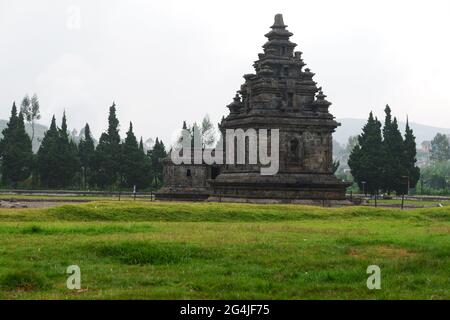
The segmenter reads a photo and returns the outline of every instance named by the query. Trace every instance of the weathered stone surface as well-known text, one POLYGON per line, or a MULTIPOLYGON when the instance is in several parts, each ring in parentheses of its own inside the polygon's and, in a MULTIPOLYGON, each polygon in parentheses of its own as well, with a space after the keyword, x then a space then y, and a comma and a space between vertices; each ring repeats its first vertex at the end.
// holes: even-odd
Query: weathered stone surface
POLYGON ((299 202, 305 200, 345 200, 345 192, 348 185, 339 180, 333 175, 332 144, 332 134, 339 124, 329 112, 330 103, 322 91, 313 80, 314 75, 309 68, 303 69, 306 64, 302 61, 302 53, 293 51, 297 45, 289 40, 292 35, 286 28, 282 15, 276 15, 272 30, 266 34, 268 41, 263 45, 264 53, 259 54, 259 59, 254 63, 255 73, 244 75, 245 82, 235 96, 232 103, 227 106, 231 113, 219 124, 224 137, 226 129, 279 129, 280 141, 279 159, 280 163, 278 174, 270 176, 261 176, 260 165, 248 164, 239 165, 227 164, 220 167, 220 174, 216 178, 208 165, 189 165, 175 166, 167 159, 164 173, 166 186, 162 193, 211 193, 210 200, 259 201, 299 202))
POLYGON ((278 174, 271 176, 261 176, 259 166, 251 165, 224 165, 218 178, 210 181, 214 192, 212 199, 222 198, 247 199, 276 199, 293 202, 306 199, 344 200, 347 184, 340 181, 333 175, 332 144, 332 135, 338 124, 328 110, 331 103, 327 101, 322 89, 317 87, 310 69, 302 69, 305 65, 301 57, 302 52, 293 52, 296 45, 289 40, 292 35, 286 28, 281 15, 277 15, 272 30, 266 35, 268 42, 263 46, 264 52, 254 64, 255 74, 244 75, 245 81, 232 103, 228 106, 230 113, 219 126, 224 133, 226 129, 280 129, 280 166, 278 174))
POLYGON ((217 166, 211 166, 204 164, 187 164, 177 165, 173 164, 169 156, 163 161, 164 167, 163 176, 165 185, 156 195, 157 199, 162 200, 206 200, 211 193, 211 189, 207 181, 213 177, 215 170, 219 170, 217 166))

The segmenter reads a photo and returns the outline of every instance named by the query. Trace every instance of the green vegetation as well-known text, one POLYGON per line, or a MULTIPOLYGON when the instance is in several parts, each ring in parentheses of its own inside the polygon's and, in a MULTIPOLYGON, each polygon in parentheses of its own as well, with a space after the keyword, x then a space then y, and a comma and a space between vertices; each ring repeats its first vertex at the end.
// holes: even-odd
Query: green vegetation
POLYGON ((430 157, 432 161, 439 162, 444 162, 450 160, 450 145, 449 138, 444 134, 442 134, 438 133, 431 142, 431 148, 430 153, 431 153, 430 157))
POLYGON ((68 205, 46 209, 0 209, 0 299, 115 299, 119 298, 178 299, 406 299, 450 299, 450 207, 404 211, 393 209, 366 207, 327 208, 294 205, 268 205, 205 203, 92 202, 80 205, 68 205), (74 264, 81 267, 82 289, 73 291, 66 288, 67 267, 74 264), (374 264, 380 266, 382 273, 382 290, 368 290, 366 268, 374 264))
POLYGON ((398 195, 407 193, 409 187, 415 187, 420 177, 420 171, 416 164, 416 144, 414 135, 407 120, 405 131, 405 137, 403 138, 399 130, 396 117, 392 119, 390 107, 387 105, 385 109, 385 120, 383 129, 380 121, 370 112, 368 121, 362 130, 362 134, 358 136, 358 142, 354 147, 349 157, 348 164, 351 170, 353 176, 360 189, 367 193, 374 194, 378 194, 380 190, 388 194, 394 192, 398 195))
POLYGON ((97 147, 94 142, 89 125, 85 125, 83 134, 78 142, 74 135, 69 134, 66 116, 64 112, 60 128, 57 126, 55 116, 52 117, 50 128, 45 133, 37 153, 33 155, 32 146, 34 135, 35 121, 40 118, 39 103, 37 96, 31 98, 27 96, 23 99, 20 114, 14 102, 11 112, 11 116, 0 140, 0 170, 1 186, 9 188, 79 189, 116 190, 121 189, 132 191, 135 185, 138 191, 160 187, 162 183, 162 176, 163 168, 160 160, 167 155, 163 142, 157 138, 152 150, 145 151, 142 137, 139 145, 134 134, 132 123, 126 135, 126 139, 122 142, 119 133, 119 121, 116 115, 116 107, 114 103, 109 109, 108 128, 101 136, 97 147), (31 140, 25 130, 24 117, 32 128, 31 140))
MULTIPOLYGON (((84 201, 119 201, 119 192, 114 193, 116 194, 110 196, 96 195, 29 195, 7 194, 0 194, 0 200, 8 201, 12 200, 17 202, 24 201, 31 201, 35 200, 42 201, 48 200, 49 201, 59 201, 63 202, 65 201, 69 202, 73 201, 75 202, 79 200, 84 201)), ((121 200, 133 200, 134 196, 130 194, 120 194, 121 200)), ((144 200, 145 201, 150 201, 150 193, 147 193, 147 196, 137 196, 136 201, 144 200)))
POLYGON ((450 175, 450 160, 437 162, 437 161, 431 163, 425 167, 421 170, 422 174, 418 188, 422 194, 433 194, 448 195, 450 190, 449 191, 450 175))
POLYGON ((33 159, 32 146, 31 141, 25 130, 24 116, 22 112, 17 115, 17 106, 13 102, 10 119, 6 127, 2 132, 3 137, 0 141, 0 150, 1 168, 0 172, 2 184, 16 187, 18 182, 26 179, 31 173, 33 159))
MULTIPOLYGON (((436 207, 440 205, 445 206, 446 206, 450 205, 450 200, 410 200, 405 199, 404 201, 404 205, 407 206, 422 207, 420 206, 427 207, 432 207, 432 206, 436 207)), ((397 205, 397 206, 401 205, 402 201, 401 199, 391 199, 387 200, 383 199, 378 199, 377 202, 379 204, 383 204, 393 206, 397 205)), ((374 205, 374 200, 369 200, 367 205, 374 205)))

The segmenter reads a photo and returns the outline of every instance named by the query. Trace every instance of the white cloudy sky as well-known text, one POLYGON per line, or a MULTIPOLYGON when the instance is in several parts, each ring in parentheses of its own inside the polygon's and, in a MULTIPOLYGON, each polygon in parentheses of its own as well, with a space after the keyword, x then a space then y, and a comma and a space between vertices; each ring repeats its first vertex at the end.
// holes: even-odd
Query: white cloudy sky
POLYGON ((316 75, 315 80, 322 86, 333 104, 331 111, 337 117, 365 118, 371 109, 380 117, 385 104, 389 102, 396 116, 404 119, 408 113, 411 121, 443 127, 450 127, 450 94, 449 90, 450 64, 450 0, 411 1, 314 1, 296 0, 292 1, 238 0, 217 1, 173 0, 155 1, 141 0, 0 0, 0 118, 7 118, 13 100, 20 101, 25 93, 37 93, 41 100, 42 122, 47 125, 53 113, 60 119, 63 109, 68 113, 70 127, 81 128, 87 120, 96 135, 105 129, 107 108, 115 100, 124 134, 129 121, 133 122, 138 136, 169 138, 185 119, 189 122, 199 120, 207 112, 216 123, 227 111, 226 107, 243 81, 242 75, 252 72, 252 64, 265 41, 264 35, 273 21, 274 14, 282 13, 308 65, 316 75), (73 28, 77 10, 81 13, 80 28, 73 28))

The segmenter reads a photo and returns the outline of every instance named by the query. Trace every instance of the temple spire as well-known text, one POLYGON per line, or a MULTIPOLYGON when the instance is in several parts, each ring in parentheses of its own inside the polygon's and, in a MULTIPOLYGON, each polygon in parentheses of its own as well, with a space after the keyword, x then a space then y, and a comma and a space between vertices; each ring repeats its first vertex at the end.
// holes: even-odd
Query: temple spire
POLYGON ((275 17, 274 21, 274 25, 270 28, 274 29, 278 29, 280 28, 284 29, 288 26, 284 24, 283 15, 281 14, 276 14, 275 17))
POLYGON ((284 24, 283 14, 276 14, 274 19, 274 23, 271 27, 272 30, 267 34, 265 36, 270 39, 268 41, 273 40, 275 39, 289 41, 290 36, 294 35, 293 34, 287 30, 286 31, 287 25, 284 24))

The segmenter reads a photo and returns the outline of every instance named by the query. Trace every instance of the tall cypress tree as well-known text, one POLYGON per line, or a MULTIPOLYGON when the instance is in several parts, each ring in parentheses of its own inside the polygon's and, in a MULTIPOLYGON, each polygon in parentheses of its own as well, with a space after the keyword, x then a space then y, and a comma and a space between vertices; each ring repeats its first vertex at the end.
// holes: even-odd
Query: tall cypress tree
POLYGON ((37 156, 37 162, 39 175, 42 186, 53 188, 60 186, 60 166, 61 162, 60 155, 60 147, 59 149, 60 142, 60 138, 56 122, 55 116, 53 116, 49 130, 47 130, 41 143, 37 156))
POLYGON ((78 151, 76 143, 69 138, 66 115, 64 111, 61 127, 58 133, 59 135, 59 145, 58 147, 60 151, 59 161, 60 163, 59 167, 60 169, 60 186, 65 188, 73 185, 75 176, 80 170, 80 161, 78 157, 78 151))
POLYGON ((80 172, 80 161, 78 157, 78 151, 76 143, 68 137, 67 122, 65 112, 62 119, 61 128, 57 128, 55 116, 53 116, 49 130, 46 132, 38 152, 38 167, 41 184, 44 186, 52 188, 63 188, 72 187, 74 184, 76 174, 80 172))
POLYGON ((123 179, 122 184, 126 187, 132 187, 139 184, 140 177, 142 174, 143 165, 142 158, 143 160, 142 153, 139 149, 139 146, 136 138, 133 132, 133 127, 131 122, 128 130, 126 138, 122 146, 122 154, 121 171, 123 175, 123 179))
POLYGON ((107 133, 103 133, 100 137, 99 142, 95 151, 92 163, 93 168, 92 175, 92 184, 102 189, 104 189, 108 186, 116 182, 115 171, 113 176, 110 175, 109 164, 112 160, 108 160, 108 147, 109 141, 107 133))
POLYGON ((383 173, 383 190, 389 194, 390 192, 395 191, 400 194, 404 192, 406 188, 407 182, 406 178, 407 174, 406 170, 404 166, 405 162, 405 147, 403 139, 398 127, 397 119, 395 117, 392 121, 391 110, 388 104, 385 110, 386 116, 383 131, 383 148, 384 152, 383 173))
POLYGON ((121 174, 120 170, 121 168, 120 162, 121 152, 119 129, 119 121, 116 115, 116 106, 114 102, 109 110, 108 125, 107 131, 101 135, 98 146, 97 146, 93 163, 95 167, 95 171, 94 180, 97 185, 102 188, 111 187, 116 186, 121 174))
POLYGON ((144 146, 142 138, 141 139, 139 149, 141 153, 142 169, 142 174, 140 180, 140 187, 142 188, 146 188, 152 185, 152 181, 153 174, 151 158, 149 157, 148 153, 145 152, 144 146))
POLYGON ((11 112, 10 118, 6 128, 2 131, 3 138, 0 141, 0 155, 2 155, 2 157, 7 144, 14 131, 17 126, 18 119, 17 112, 17 108, 15 102, 14 102, 12 107, 11 112))
POLYGON ((2 159, 2 168, 1 166, 2 180, 2 184, 10 185, 16 188, 18 183, 27 179, 31 173, 33 161, 33 156, 31 142, 30 138, 25 130, 24 119, 22 112, 21 111, 17 117, 17 108, 14 102, 13 104, 10 119, 7 126, 2 132, 3 136, 2 140, 0 142, 0 155, 2 159))
POLYGON ((92 137, 89 125, 86 123, 84 131, 84 137, 80 140, 79 147, 79 156, 83 174, 84 187, 86 188, 88 184, 92 183, 91 179, 91 175, 93 167, 93 164, 95 149, 94 141, 92 137))
POLYGON ((149 150, 148 154, 150 158, 151 163, 152 175, 152 180, 154 187, 159 188, 163 183, 163 165, 162 161, 167 155, 165 148, 164 143, 157 138, 152 150, 149 150))
POLYGON ((407 174, 409 181, 410 187, 415 187, 420 177, 420 169, 416 165, 417 160, 416 156, 417 154, 415 137, 413 131, 409 125, 409 119, 407 119, 406 128, 405 127, 404 150, 405 154, 404 158, 405 160, 404 167, 406 168, 407 174))
POLYGON ((144 152, 144 148, 143 139, 141 136, 139 144, 139 149, 143 154, 144 152))
MULTIPOLYGON (((385 192, 389 193, 393 190, 394 186, 394 181, 391 181, 395 175, 394 160, 391 153, 391 149, 392 149, 390 144, 392 135, 392 120, 391 109, 389 105, 386 105, 385 110, 385 120, 383 130, 383 147, 384 153, 383 166, 383 170, 382 174, 383 178, 383 183, 382 187, 385 192)), ((395 161, 399 161, 396 158, 395 161)))
POLYGON ((372 111, 369 116, 367 124, 364 126, 362 134, 358 136, 358 143, 353 150, 350 155, 348 163, 351 169, 352 174, 355 180, 358 184, 361 190, 365 189, 365 191, 372 194, 376 194, 381 187, 382 183, 382 178, 381 174, 382 170, 383 152, 381 130, 381 124, 375 117, 374 119, 372 111))

